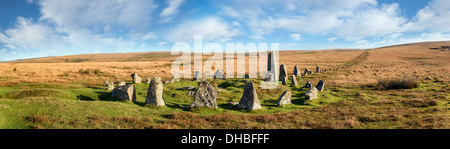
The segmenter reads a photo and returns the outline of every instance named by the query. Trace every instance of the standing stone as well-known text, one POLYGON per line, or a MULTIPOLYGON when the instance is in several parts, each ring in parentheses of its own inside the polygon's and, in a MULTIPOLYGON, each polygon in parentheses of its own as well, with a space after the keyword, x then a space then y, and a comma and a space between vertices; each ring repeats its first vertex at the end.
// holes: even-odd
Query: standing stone
POLYGON ((194 75, 193 81, 197 81, 198 80, 202 77, 200 73, 200 71, 196 71, 195 70, 194 75))
POLYGON ((284 105, 291 104, 291 92, 289 91, 285 91, 278 99, 278 106, 284 105))
POLYGON ((287 84, 288 79, 286 75, 285 77, 284 77, 281 79, 282 83, 282 85, 287 85, 287 84))
POLYGON ((177 74, 173 74, 172 78, 170 82, 172 83, 175 82, 179 82, 180 80, 180 76, 177 74))
POLYGON ((151 79, 147 77, 146 80, 146 84, 149 84, 151 81, 151 79))
POLYGON ((310 71, 308 70, 310 69, 306 68, 305 67, 304 76, 308 75, 310 71))
POLYGON ((221 70, 217 70, 214 75, 214 79, 219 79, 226 80, 226 79, 222 71, 221 70))
POLYGON ((312 100, 317 98, 318 92, 317 88, 315 87, 312 88, 306 91, 305 96, 306 100, 312 100))
POLYGON ((278 79, 278 69, 277 71, 278 65, 278 61, 275 60, 275 56, 274 52, 270 52, 268 55, 268 62, 267 67, 268 67, 267 71, 269 71, 266 73, 270 73, 273 75, 273 79, 274 81, 277 77, 278 79))
POLYGON ((244 91, 243 95, 240 100, 238 106, 239 108, 252 110, 261 109, 261 106, 259 101, 258 98, 256 91, 252 82, 250 81, 249 81, 245 84, 244 89, 244 91))
POLYGON ((112 97, 114 97, 118 99, 119 100, 128 100, 134 102, 135 102, 137 98, 136 96, 136 92, 135 88, 133 84, 124 84, 126 85, 121 85, 116 87, 112 92, 112 97))
POLYGON ((309 71, 309 74, 313 74, 314 72, 313 71, 309 71))
POLYGON ((137 73, 133 73, 131 76, 133 80, 133 84, 141 83, 141 78, 137 73))
POLYGON ((104 83, 105 84, 105 88, 108 88, 109 82, 107 79, 104 83))
POLYGON ((107 89, 108 90, 113 90, 114 88, 114 82, 110 81, 112 82, 108 82, 107 89))
POLYGON ((283 78, 287 77, 287 70, 285 65, 283 64, 280 65, 280 69, 279 80, 285 79, 283 78))
POLYGON ((294 70, 294 75, 297 76, 301 76, 301 73, 298 67, 298 65, 295 65, 294 70))
POLYGON ((196 92, 195 91, 194 100, 190 106, 191 108, 196 107, 202 107, 217 108, 217 102, 218 94, 215 88, 206 80, 202 80, 199 85, 196 92))
POLYGON ((292 76, 291 77, 291 84, 294 86, 298 86, 298 83, 295 75, 294 75, 292 76))
POLYGON ((124 81, 120 81, 118 84, 118 86, 121 86, 126 85, 126 82, 124 81))
POLYGON ((310 81, 308 81, 304 87, 309 88, 313 87, 312 86, 310 81))
POLYGON ((324 90, 324 86, 325 82, 321 80, 320 80, 318 84, 317 83, 316 87, 320 93, 321 92, 324 90))
POLYGON ((316 73, 320 73, 320 67, 318 66, 316 66, 316 73))
POLYGON ((161 78, 157 77, 154 77, 151 81, 150 85, 149 86, 146 98, 146 100, 145 104, 149 104, 157 106, 165 106, 165 103, 163 99, 163 85, 161 81, 161 78))
POLYGON ((270 73, 267 73, 265 78, 264 81, 267 82, 273 82, 274 80, 274 74, 270 73))

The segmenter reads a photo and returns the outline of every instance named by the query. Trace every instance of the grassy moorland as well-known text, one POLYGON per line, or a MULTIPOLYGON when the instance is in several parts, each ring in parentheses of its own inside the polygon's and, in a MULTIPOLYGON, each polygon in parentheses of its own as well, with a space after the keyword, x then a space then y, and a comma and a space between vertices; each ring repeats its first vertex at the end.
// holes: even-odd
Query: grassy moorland
POLYGON ((441 46, 450 45, 450 42, 432 42, 386 47, 368 50, 330 50, 308 51, 280 51, 280 64, 286 64, 289 75, 296 64, 302 69, 308 67, 311 71, 317 64, 323 69, 334 68, 351 64, 356 64, 349 68, 338 71, 326 72, 298 77, 300 86, 280 85, 277 89, 265 90, 259 88, 261 79, 253 79, 263 109, 254 111, 241 110, 227 103, 240 101, 246 79, 208 80, 218 89, 224 90, 219 93, 218 104, 219 108, 214 110, 205 108, 190 109, 189 106, 193 99, 183 87, 198 86, 198 82, 183 78, 180 82, 164 84, 164 97, 167 107, 144 106, 148 83, 136 84, 138 100, 134 103, 126 101, 118 101, 111 97, 111 93, 103 88, 103 81, 107 79, 114 81, 124 80, 131 82, 130 74, 136 72, 143 77, 162 77, 164 81, 170 78, 170 63, 176 58, 159 53, 155 56, 150 53, 124 54, 113 58, 117 61, 110 61, 114 53, 100 56, 84 55, 46 58, 4 63, 0 63, 0 128, 46 129, 73 128, 148 128, 153 129, 202 128, 230 128, 249 129, 253 128, 298 129, 320 129, 324 128, 337 129, 377 129, 382 128, 395 129, 400 128, 404 129, 417 128, 429 129, 436 128, 450 128, 450 98, 449 89, 450 49, 433 49, 441 46), (306 89, 300 88, 309 80, 315 85, 320 80, 325 80, 325 91, 320 93, 318 99, 310 101, 303 100, 306 89), (276 106, 277 98, 286 90, 292 91, 293 104, 281 107, 276 106), (415 84, 410 88, 399 86, 406 77, 415 84), (388 87, 391 82, 396 85, 392 88, 388 87))

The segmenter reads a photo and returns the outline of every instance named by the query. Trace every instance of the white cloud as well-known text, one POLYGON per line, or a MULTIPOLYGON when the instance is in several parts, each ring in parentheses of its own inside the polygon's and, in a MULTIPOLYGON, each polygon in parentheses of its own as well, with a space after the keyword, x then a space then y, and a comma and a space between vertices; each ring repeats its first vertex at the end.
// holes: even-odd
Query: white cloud
POLYGON ((168 6, 168 7, 163 10, 161 14, 162 15, 160 15, 164 22, 165 21, 170 21, 173 17, 175 15, 179 12, 179 8, 184 2, 184 0, 167 0, 168 6))
POLYGON ((316 34, 322 35, 325 34, 333 34, 338 37, 350 40, 357 40, 368 37, 375 37, 388 35, 396 33, 403 23, 407 20, 403 17, 397 4, 379 5, 376 0, 361 0, 357 1, 351 0, 320 1, 314 0, 292 1, 264 0, 266 1, 235 1, 229 6, 222 7, 225 15, 232 17, 246 23, 252 33, 259 35, 268 35, 279 29, 297 33, 316 34))
POLYGON ((332 38, 327 38, 328 41, 332 43, 336 40, 340 38, 334 37, 330 37, 332 38))
POLYGON ((301 34, 292 34, 288 37, 296 41, 300 40, 301 34))
POLYGON ((108 25, 112 26, 127 27, 140 28, 148 26, 151 18, 151 13, 158 7, 152 0, 118 0, 114 1, 108 0, 97 0, 93 1, 89 0, 42 0, 38 3, 41 7, 40 11, 42 15, 40 19, 54 23, 59 27, 70 28, 85 28, 85 27, 102 29, 108 25))
POLYGON ((418 12, 412 21, 405 25, 405 27, 402 31, 422 31, 439 32, 441 33, 446 32, 450 32, 450 1, 446 0, 434 0, 430 2, 429 3, 429 4, 418 12))
POLYGON ((232 27, 225 22, 215 17, 210 17, 201 20, 197 20, 187 21, 180 24, 176 27, 170 31, 166 37, 167 40, 173 42, 193 42, 194 35, 202 35, 203 40, 212 41, 219 41, 224 42, 230 40, 231 38, 240 34, 238 30, 232 27))

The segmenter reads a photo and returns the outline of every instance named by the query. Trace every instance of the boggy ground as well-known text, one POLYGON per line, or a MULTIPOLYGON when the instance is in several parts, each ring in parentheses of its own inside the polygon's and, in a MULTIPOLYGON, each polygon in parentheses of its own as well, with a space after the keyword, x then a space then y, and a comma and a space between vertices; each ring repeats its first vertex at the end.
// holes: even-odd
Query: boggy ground
POLYGON ((339 129, 356 128, 425 128, 449 128, 450 105, 449 80, 450 49, 438 48, 450 45, 450 42, 432 42, 414 44, 400 45, 367 50, 367 55, 363 56, 366 50, 280 51, 280 64, 287 64, 288 74, 292 74, 294 65, 299 65, 302 72, 305 66, 313 70, 317 64, 323 69, 340 67, 357 61, 357 64, 343 70, 298 77, 299 87, 281 85, 275 90, 263 90, 259 88, 260 79, 252 79, 255 84, 263 109, 254 111, 241 110, 228 104, 240 100, 246 79, 210 80, 213 85, 225 91, 219 93, 219 108, 215 110, 202 108, 196 109, 188 108, 193 99, 186 91, 179 89, 190 85, 197 86, 198 82, 187 79, 164 85, 164 98, 168 107, 143 106, 149 84, 136 84, 138 99, 136 103, 117 101, 110 97, 111 93, 103 88, 103 81, 107 79, 114 81, 124 80, 131 82, 130 74, 137 71, 143 78, 159 76, 169 80, 171 62, 176 58, 165 53, 143 53, 123 54, 112 59, 117 54, 68 56, 0 63, 0 128, 120 128, 148 128, 152 129, 181 128, 237 128, 241 129, 256 128, 296 129, 323 128, 339 129), (419 81, 419 87, 414 89, 379 90, 377 80, 383 78, 404 78, 411 77, 419 81), (320 94, 318 100, 304 101, 304 93, 306 89, 300 88, 309 80, 315 85, 320 80, 325 80, 325 91, 320 94), (285 89, 293 92, 293 105, 277 107, 276 101, 285 89))

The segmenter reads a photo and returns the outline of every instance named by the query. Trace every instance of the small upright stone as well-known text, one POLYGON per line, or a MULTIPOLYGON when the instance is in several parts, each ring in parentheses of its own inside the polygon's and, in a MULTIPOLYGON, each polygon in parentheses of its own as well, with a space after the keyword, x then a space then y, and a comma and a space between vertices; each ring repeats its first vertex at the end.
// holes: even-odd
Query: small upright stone
POLYGON ((180 76, 177 74, 173 74, 172 78, 170 82, 172 83, 175 82, 179 82, 180 80, 180 76))
POLYGON ((281 63, 280 68, 279 80, 283 80, 285 76, 286 78, 287 76, 287 70, 285 65, 283 63, 282 65, 281 63))
POLYGON ((114 97, 120 100, 128 100, 134 102, 135 102, 137 98, 136 96, 136 92, 135 88, 133 84, 124 84, 126 85, 121 85, 116 87, 112 92, 112 97, 114 97))
POLYGON ((114 82, 110 81, 112 82, 108 82, 108 84, 106 88, 108 89, 106 90, 113 90, 114 88, 114 82))
POLYGON ((312 86, 310 81, 308 81, 304 87, 307 88, 311 88, 312 86))
POLYGON ((244 91, 243 95, 240 100, 238 106, 239 108, 252 110, 261 109, 261 106, 259 101, 258 98, 256 91, 252 82, 250 81, 249 81, 245 84, 244 89, 244 91))
POLYGON ((316 87, 312 87, 312 88, 306 91, 305 96, 306 100, 312 100, 317 98, 318 92, 318 91, 316 87))
POLYGON ((318 84, 317 83, 316 88, 320 91, 318 92, 322 92, 324 89, 325 82, 321 80, 320 80, 318 84))
POLYGON ((146 100, 145 104, 149 104, 157 106, 165 106, 165 103, 163 99, 163 85, 161 81, 161 78, 157 77, 154 77, 151 81, 150 85, 149 86, 146 98, 146 100))
POLYGON ((226 79, 222 71, 221 70, 217 70, 214 75, 214 79, 219 79, 226 80, 226 79))
POLYGON ((290 91, 286 91, 282 93, 282 94, 278 99, 278 103, 277 105, 279 106, 284 105, 291 104, 291 93, 290 91))
POLYGON ((200 71, 196 71, 195 70, 194 75, 193 81, 196 81, 202 78, 201 73, 200 75, 200 71))
POLYGON ((124 81, 120 81, 118 84, 118 86, 121 86, 126 85, 126 82, 124 81))
POLYGON ((218 94, 215 88, 206 80, 202 80, 199 85, 194 95, 194 100, 191 105, 190 107, 192 108, 195 107, 202 107, 217 108, 217 102, 218 94))
POLYGON ((105 84, 105 88, 108 88, 109 82, 107 79, 104 83, 105 84))
POLYGON ((294 75, 297 76, 301 76, 301 73, 298 67, 298 65, 295 65, 294 70, 294 75))
POLYGON ((320 67, 318 66, 316 66, 316 73, 320 73, 320 67))
POLYGON ((308 70, 310 69, 306 68, 305 67, 304 76, 308 75, 310 71, 308 70))
POLYGON ((298 86, 298 84, 297 79, 295 75, 292 75, 291 78, 291 82, 293 86, 298 86))
POLYGON ((274 74, 270 73, 267 73, 265 78, 264 81, 267 82, 273 82, 274 80, 274 74))
POLYGON ((142 81, 140 76, 136 73, 133 73, 131 76, 133 80, 133 84, 137 84, 142 82, 140 81, 142 81))
POLYGON ((148 84, 152 81, 151 80, 148 76, 146 79, 146 84, 148 84))

